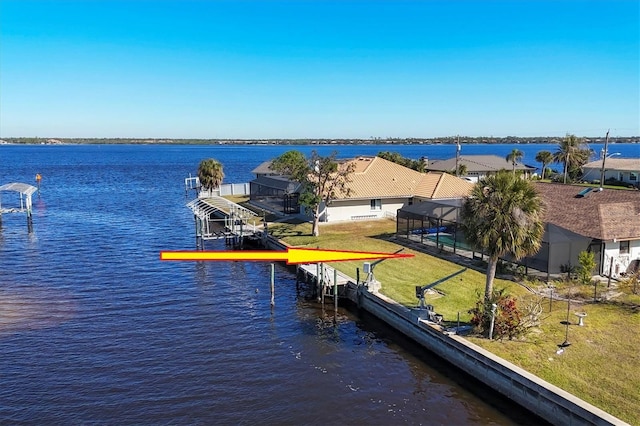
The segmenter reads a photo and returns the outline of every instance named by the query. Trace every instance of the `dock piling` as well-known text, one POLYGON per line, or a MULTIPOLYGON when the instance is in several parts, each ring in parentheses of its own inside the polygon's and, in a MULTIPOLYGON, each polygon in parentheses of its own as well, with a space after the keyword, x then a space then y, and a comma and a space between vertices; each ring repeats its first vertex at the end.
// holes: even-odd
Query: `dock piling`
POLYGON ((270 301, 272 308, 275 304, 274 294, 275 292, 275 284, 274 286, 275 278, 275 264, 271 262, 270 269, 270 281, 271 301, 270 301))
POLYGON ((336 312, 337 314, 338 304, 338 278, 337 269, 334 268, 334 283, 333 288, 334 308, 334 312, 336 312))

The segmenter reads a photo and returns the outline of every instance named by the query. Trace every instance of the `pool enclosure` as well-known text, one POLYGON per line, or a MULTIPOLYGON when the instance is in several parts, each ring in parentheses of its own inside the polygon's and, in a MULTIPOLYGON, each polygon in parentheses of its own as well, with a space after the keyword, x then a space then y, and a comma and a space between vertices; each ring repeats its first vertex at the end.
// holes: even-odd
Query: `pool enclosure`
MULTIPOLYGON (((461 207, 464 199, 448 199, 427 201, 403 207, 397 211, 397 220, 396 237, 436 248, 472 258, 482 259, 485 255, 479 251, 475 250, 465 241, 464 234, 459 225, 461 207)), ((579 265, 578 256, 581 251, 598 249, 599 245, 590 238, 572 232, 551 223, 545 223, 545 230, 541 248, 536 255, 521 259, 517 261, 510 256, 504 256, 502 260, 550 274, 557 274, 562 273, 567 265, 579 265)))

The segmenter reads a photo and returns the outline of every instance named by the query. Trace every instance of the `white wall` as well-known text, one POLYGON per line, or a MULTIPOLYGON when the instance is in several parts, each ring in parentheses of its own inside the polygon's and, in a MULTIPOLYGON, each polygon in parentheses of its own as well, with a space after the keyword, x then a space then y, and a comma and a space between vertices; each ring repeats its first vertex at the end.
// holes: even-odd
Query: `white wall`
POLYGON ((326 222, 347 221, 362 219, 372 219, 385 217, 385 213, 396 215, 398 209, 404 206, 407 202, 407 198, 396 198, 392 199, 381 199, 381 210, 372 210, 370 200, 334 200, 327 210, 326 222))
MULTIPOLYGON (((617 170, 605 169, 604 179, 606 180, 612 178, 631 184, 636 185, 640 182, 637 180, 631 181, 631 173, 635 173, 639 180, 640 176, 637 176, 640 172, 640 171, 633 172, 627 171, 621 171, 623 172, 617 170), (620 175, 622 172, 622 180, 620 175)), ((583 172, 583 176, 585 180, 589 181, 600 180, 601 173, 601 169, 589 168, 584 168, 583 172)))
POLYGON ((608 276, 610 269, 612 278, 620 278, 622 273, 626 272, 627 268, 633 259, 640 259, 640 240, 631 240, 629 246, 629 254, 621 254, 619 249, 621 243, 617 242, 609 242, 605 243, 605 247, 603 267, 603 275, 608 276), (610 266, 613 261, 613 267, 610 266))

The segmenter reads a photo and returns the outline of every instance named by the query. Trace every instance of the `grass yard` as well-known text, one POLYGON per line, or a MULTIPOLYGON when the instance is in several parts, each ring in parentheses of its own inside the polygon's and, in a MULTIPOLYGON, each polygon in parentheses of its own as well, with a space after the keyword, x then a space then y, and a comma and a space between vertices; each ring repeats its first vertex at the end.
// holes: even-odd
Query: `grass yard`
MULTIPOLYGON (((386 252, 395 252, 401 247, 394 243, 386 240, 395 233, 395 221, 389 219, 320 226, 321 237, 312 237, 310 223, 294 224, 272 224, 269 231, 275 236, 294 246, 313 247, 359 251, 386 252)), ((417 306, 418 300, 415 295, 415 286, 429 284, 463 269, 463 267, 430 255, 405 248, 404 253, 412 253, 416 257, 385 260, 374 267, 375 278, 383 284, 380 292, 406 306, 412 307, 417 306)), ((459 311, 461 321, 467 321, 471 318, 467 311, 474 306, 480 294, 484 294, 485 274, 469 269, 461 274, 436 286, 437 293, 426 297, 427 303, 433 304, 437 312, 443 315, 445 321, 455 321, 459 311)), ((361 271, 361 279, 365 278, 362 269, 363 262, 341 262, 330 265, 354 278, 358 267, 361 271)), ((520 295, 527 293, 525 289, 510 281, 496 280, 496 288, 506 287, 511 294, 520 295)))
POLYGON ((567 318, 567 301, 554 301, 552 312, 546 304, 542 326, 527 335, 525 341, 491 341, 470 336, 469 340, 532 373, 631 424, 640 424, 640 346, 637 341, 640 330, 640 312, 629 307, 606 303, 570 305, 568 340, 571 344, 562 354, 556 354, 559 344, 565 341, 566 327, 562 322, 567 318), (574 312, 587 312, 583 327, 577 326, 578 319, 574 312))
MULTIPOLYGON (((543 302, 544 312, 541 326, 534 329, 521 341, 495 341, 474 337, 468 339, 473 342, 592 404, 632 424, 640 424, 640 345, 638 340, 640 331, 640 311, 637 307, 639 296, 625 296, 625 304, 601 303, 573 304, 570 308, 569 340, 572 344, 561 354, 556 354, 557 346, 565 340, 566 326, 560 323, 567 317, 567 303, 555 300, 551 312, 547 300, 543 302), (578 327, 574 312, 587 312, 583 327, 578 327)), ((395 232, 395 223, 392 219, 320 226, 321 237, 312 237, 310 224, 272 224, 269 229, 272 234, 292 245, 300 246, 363 251, 394 252, 401 247, 388 240, 395 232)), ((462 269, 459 265, 406 248, 404 252, 413 253, 416 257, 405 259, 392 259, 381 262, 374 270, 376 279, 382 283, 382 293, 406 306, 416 306, 415 286, 428 284, 462 269)), ((468 270, 460 275, 437 286, 438 294, 427 296, 427 302, 433 304, 437 312, 444 315, 444 321, 454 321, 460 311, 461 321, 468 321, 470 316, 467 312, 484 291, 485 274, 472 270, 468 270)), ((518 296, 527 296, 527 291, 516 283, 497 279, 494 288, 506 288, 509 293, 518 296)), ((339 270, 355 278, 357 267, 362 268, 362 262, 346 262, 333 264, 339 270)), ((584 292, 594 291, 590 285, 584 292)))

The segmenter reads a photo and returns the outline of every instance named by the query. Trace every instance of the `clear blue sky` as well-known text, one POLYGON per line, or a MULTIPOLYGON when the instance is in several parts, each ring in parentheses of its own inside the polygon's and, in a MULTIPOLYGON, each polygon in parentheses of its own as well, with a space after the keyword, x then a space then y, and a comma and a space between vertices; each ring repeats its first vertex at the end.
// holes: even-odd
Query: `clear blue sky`
POLYGON ((311 1, 220 1, 104 0, 64 1, 0 0, 0 137, 265 138, 336 138, 474 136, 561 136, 569 132, 582 136, 603 136, 609 127, 613 136, 640 135, 640 4, 637 0, 475 1, 311 1))

